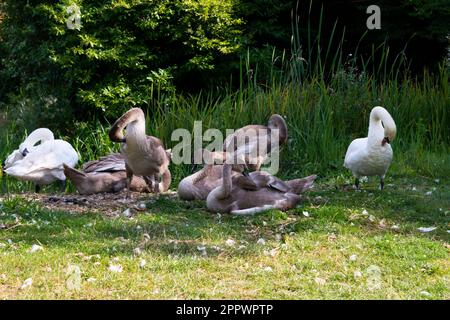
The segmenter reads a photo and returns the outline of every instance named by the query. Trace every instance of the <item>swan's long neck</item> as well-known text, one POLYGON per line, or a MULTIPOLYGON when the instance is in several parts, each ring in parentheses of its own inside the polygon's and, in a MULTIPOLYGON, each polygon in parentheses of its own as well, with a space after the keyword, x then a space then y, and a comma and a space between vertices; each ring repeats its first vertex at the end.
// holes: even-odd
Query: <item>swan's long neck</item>
POLYGON ((194 185, 205 178, 211 171, 213 165, 209 164, 206 164, 203 169, 198 172, 192 176, 192 182, 194 185))
POLYGON ((112 141, 117 142, 123 142, 124 140, 123 131, 126 127, 127 130, 126 137, 126 142, 137 143, 146 143, 145 124, 145 116, 143 111, 139 108, 133 108, 128 111, 114 123, 109 132, 109 136, 112 141))
POLYGON ((169 170, 166 170, 162 175, 162 181, 158 184, 159 192, 164 192, 168 190, 171 182, 171 174, 169 170))
POLYGON ((230 195, 232 187, 232 175, 231 173, 232 169, 232 165, 228 164, 224 164, 223 167, 223 183, 221 187, 221 197, 224 198, 228 197, 230 195))
POLYGON ((125 136, 127 145, 132 145, 136 144, 138 146, 145 146, 147 143, 147 139, 145 129, 145 119, 136 119, 136 120, 129 123, 126 127, 126 134, 125 136))
POLYGON ((395 123, 391 116, 384 108, 380 107, 376 107, 371 110, 370 119, 368 135, 368 143, 370 146, 380 144, 385 137, 395 135, 396 129, 395 123))
POLYGON ((280 145, 286 142, 286 141, 288 137, 288 132, 286 123, 284 119, 279 115, 275 114, 276 115, 272 115, 269 121, 268 127, 271 129, 278 129, 279 137, 279 143, 280 145))
POLYGON ((40 141, 42 144, 42 142, 54 140, 54 136, 52 132, 49 129, 45 128, 41 128, 33 131, 25 140, 20 146, 19 148, 22 152, 25 148, 30 148, 40 141))

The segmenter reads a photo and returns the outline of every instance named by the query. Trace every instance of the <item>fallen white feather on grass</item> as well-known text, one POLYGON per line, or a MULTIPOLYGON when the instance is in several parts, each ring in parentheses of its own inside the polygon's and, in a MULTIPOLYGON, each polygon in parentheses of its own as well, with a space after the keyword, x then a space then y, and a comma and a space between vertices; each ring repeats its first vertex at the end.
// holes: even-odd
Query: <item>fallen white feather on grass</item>
POLYGON ((226 245, 231 247, 235 245, 236 242, 235 241, 231 239, 227 239, 225 242, 226 245))
POLYGON ((316 277, 314 281, 315 281, 316 284, 322 286, 326 284, 326 280, 322 278, 318 277, 316 277))
POLYGON ((43 247, 39 245, 35 244, 33 244, 29 251, 27 252, 32 253, 43 250, 43 247))
POLYGON ((111 272, 120 273, 124 270, 123 269, 121 265, 111 265, 110 264, 109 269, 111 272))
POLYGON ((421 227, 417 229, 419 231, 423 233, 427 233, 435 230, 436 229, 438 228, 436 227, 421 227))
POLYGON ((259 238, 257 241, 257 244, 261 245, 265 245, 266 242, 265 241, 263 238, 259 238))
POLYGON ((33 281, 33 279, 31 278, 27 278, 23 283, 20 288, 22 290, 23 290, 30 287, 32 285, 33 281))
POLYGON ((433 295, 431 294, 430 293, 426 291, 422 291, 419 293, 423 296, 427 297, 431 297, 433 295))
POLYGON ((264 268, 264 271, 268 272, 272 272, 274 270, 269 266, 268 266, 264 268))
POLYGON ((139 263, 139 267, 142 268, 144 268, 145 267, 147 263, 145 259, 140 259, 139 263))

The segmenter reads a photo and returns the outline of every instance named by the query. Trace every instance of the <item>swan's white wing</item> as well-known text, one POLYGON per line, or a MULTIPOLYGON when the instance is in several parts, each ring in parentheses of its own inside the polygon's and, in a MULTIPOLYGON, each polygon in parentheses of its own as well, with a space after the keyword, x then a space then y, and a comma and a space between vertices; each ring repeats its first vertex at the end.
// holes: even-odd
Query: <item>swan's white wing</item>
POLYGON ((33 149, 29 154, 21 160, 17 162, 11 167, 4 171, 9 175, 27 180, 31 180, 35 181, 41 179, 44 181, 51 181, 53 177, 62 180, 66 180, 63 171, 63 163, 71 167, 75 166, 78 160, 78 156, 76 152, 70 144, 61 140, 55 140, 53 141, 49 141, 35 147, 33 149))
POLYGON ((367 142, 368 138, 359 138, 352 141, 347 150, 344 162, 344 167, 351 169, 352 169, 353 164, 358 161, 360 157, 359 156, 365 149, 367 145, 367 142))

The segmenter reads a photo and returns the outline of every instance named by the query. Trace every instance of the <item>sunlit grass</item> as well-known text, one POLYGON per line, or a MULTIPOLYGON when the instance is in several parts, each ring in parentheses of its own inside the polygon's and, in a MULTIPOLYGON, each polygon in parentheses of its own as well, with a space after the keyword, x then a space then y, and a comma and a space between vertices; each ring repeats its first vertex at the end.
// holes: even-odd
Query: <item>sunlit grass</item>
POLYGON ((215 215, 205 211, 203 202, 184 202, 164 197, 156 201, 149 201, 145 212, 138 212, 131 218, 108 218, 98 214, 75 214, 45 209, 40 204, 29 202, 18 196, 10 196, 0 202, 0 221, 8 227, 0 232, 0 298, 7 298, 213 298, 267 298, 296 299, 300 298, 389 299, 449 299, 448 221, 450 192, 448 180, 436 182, 420 178, 390 178, 385 192, 377 190, 375 181, 364 184, 361 192, 343 191, 337 177, 319 182, 317 188, 311 192, 300 207, 286 213, 274 211, 247 218, 215 215), (79 290, 70 290, 67 283, 69 265, 77 265, 81 271, 79 290), (380 287, 371 288, 370 269, 374 266, 381 270, 380 287), (436 226, 436 230, 427 234, 419 233, 417 227, 436 226), (33 278, 32 287, 19 289, 26 278, 33 278), (123 268, 120 274, 109 270, 109 265, 119 265, 123 268), (28 253, 33 244, 41 245, 44 250, 28 253), (231 247, 226 243, 230 239, 236 242, 231 247), (258 239, 264 239, 265 244, 258 244, 258 239), (140 248, 141 253, 137 256, 135 248, 140 248), (144 259, 145 266, 139 267, 144 259), (425 194, 432 189, 432 195, 425 194))

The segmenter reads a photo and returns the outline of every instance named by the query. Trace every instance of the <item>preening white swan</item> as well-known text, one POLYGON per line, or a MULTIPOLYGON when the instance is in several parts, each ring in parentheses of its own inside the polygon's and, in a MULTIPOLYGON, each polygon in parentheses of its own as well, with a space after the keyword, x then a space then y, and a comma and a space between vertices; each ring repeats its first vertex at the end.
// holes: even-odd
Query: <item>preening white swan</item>
POLYGON ((168 190, 171 180, 171 175, 168 168, 170 161, 170 154, 164 148, 163 144, 158 138, 151 136, 147 136, 145 130, 145 116, 143 111, 139 108, 133 108, 128 111, 114 123, 109 132, 110 139, 115 142, 122 142, 121 151, 125 158, 127 177, 127 183, 128 197, 132 180, 134 175, 143 176, 149 187, 153 192, 157 193, 168 190), (127 129, 124 137, 123 133, 123 129, 127 129), (161 183, 158 182, 161 177, 161 183))
POLYGON ((378 106, 373 108, 370 114, 370 119, 368 137, 356 139, 352 141, 347 150, 344 162, 344 167, 349 168, 355 177, 355 186, 359 189, 359 178, 363 176, 380 176, 380 188, 384 189, 384 178, 393 158, 393 151, 390 142, 394 140, 396 135, 396 126, 393 119, 387 110, 382 107, 378 106))
POLYGON ((19 147, 19 149, 12 152, 8 157, 5 162, 4 172, 9 175, 21 180, 34 182, 36 185, 36 192, 39 192, 41 185, 46 185, 58 180, 64 182, 66 178, 63 171, 63 163, 71 167, 75 166, 78 161, 78 154, 68 142, 61 140, 55 140, 52 132, 48 129, 44 128, 34 130, 19 147), (38 145, 35 145, 39 142, 42 142, 38 145))

